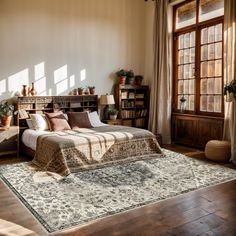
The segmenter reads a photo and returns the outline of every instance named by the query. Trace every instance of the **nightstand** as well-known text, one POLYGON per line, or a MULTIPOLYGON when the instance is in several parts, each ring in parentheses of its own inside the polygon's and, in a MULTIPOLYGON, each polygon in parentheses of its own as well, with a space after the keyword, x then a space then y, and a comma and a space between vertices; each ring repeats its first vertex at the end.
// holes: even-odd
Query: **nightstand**
POLYGON ((109 125, 122 125, 122 120, 118 119, 114 120, 103 120, 103 122, 109 125))
POLYGON ((7 128, 0 127, 0 155, 16 154, 18 158, 19 150, 19 127, 17 126, 9 126, 11 127, 7 128))

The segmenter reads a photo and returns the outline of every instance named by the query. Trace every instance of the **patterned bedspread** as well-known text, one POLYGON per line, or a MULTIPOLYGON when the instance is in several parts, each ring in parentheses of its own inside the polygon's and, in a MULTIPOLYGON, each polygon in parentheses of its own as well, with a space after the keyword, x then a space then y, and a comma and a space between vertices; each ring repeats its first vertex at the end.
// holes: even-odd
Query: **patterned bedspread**
POLYGON ((160 147, 154 135, 149 131, 141 129, 122 126, 104 126, 102 127, 87 129, 80 129, 57 132, 53 132, 39 136, 37 140, 37 146, 35 156, 32 164, 36 165, 41 170, 55 172, 62 175, 67 175, 73 172, 89 168, 95 168, 101 165, 110 164, 116 162, 127 160, 150 158, 161 153, 160 147))

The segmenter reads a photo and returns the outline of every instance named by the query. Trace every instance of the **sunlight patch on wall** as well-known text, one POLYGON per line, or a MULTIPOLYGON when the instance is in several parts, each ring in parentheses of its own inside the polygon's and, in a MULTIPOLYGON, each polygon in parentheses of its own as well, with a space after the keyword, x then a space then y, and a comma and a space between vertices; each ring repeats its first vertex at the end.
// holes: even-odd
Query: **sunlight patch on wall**
POLYGON ((68 83, 67 79, 65 80, 64 80, 60 82, 56 85, 56 94, 59 95, 66 91, 68 88, 68 83))
POLYGON ((21 91, 22 89, 22 85, 29 85, 29 68, 25 69, 8 77, 8 91, 10 92, 21 91))
POLYGON ((46 94, 46 77, 42 77, 44 78, 39 79, 36 81, 35 82, 35 87, 37 91, 37 95, 40 95, 45 96, 46 94))
POLYGON ((45 62, 42 62, 34 66, 34 73, 35 81, 39 79, 40 79, 45 76, 45 62))
POLYGON ((48 95, 51 96, 52 96, 52 89, 50 89, 52 88, 48 89, 48 95))
POLYGON ((0 82, 0 95, 6 92, 6 79, 2 80, 0 82))
POLYGON ((84 69, 80 71, 80 81, 82 81, 86 80, 86 69, 84 69))
POLYGON ((67 65, 65 65, 63 66, 58 69, 54 71, 54 83, 56 84, 67 78, 68 73, 67 72, 67 65))
POLYGON ((75 85, 75 75, 71 75, 73 76, 70 76, 70 81, 69 79, 70 84, 70 88, 74 87, 75 85))

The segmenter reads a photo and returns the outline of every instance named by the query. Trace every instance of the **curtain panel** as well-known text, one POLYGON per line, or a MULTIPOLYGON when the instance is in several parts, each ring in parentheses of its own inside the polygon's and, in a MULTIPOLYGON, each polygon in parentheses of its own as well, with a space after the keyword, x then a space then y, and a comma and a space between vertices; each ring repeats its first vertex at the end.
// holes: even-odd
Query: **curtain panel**
POLYGON ((172 32, 171 34, 172 27, 170 27, 170 20, 172 23, 172 15, 168 1, 164 0, 157 0, 155 3, 154 34, 154 74, 151 83, 150 107, 149 126, 149 130, 156 134, 161 134, 162 136, 163 143, 171 143, 171 109, 172 87, 172 78, 171 67, 172 57, 171 53, 172 41, 172 32))
MULTIPOLYGON (((236 0, 225 0, 225 5, 224 7, 225 11, 224 16, 224 72, 225 84, 229 84, 232 80, 236 79, 236 0)), ((224 132, 223 139, 231 141, 231 159, 234 164, 236 164, 236 102, 234 98, 233 101, 225 103, 225 113, 224 132)))

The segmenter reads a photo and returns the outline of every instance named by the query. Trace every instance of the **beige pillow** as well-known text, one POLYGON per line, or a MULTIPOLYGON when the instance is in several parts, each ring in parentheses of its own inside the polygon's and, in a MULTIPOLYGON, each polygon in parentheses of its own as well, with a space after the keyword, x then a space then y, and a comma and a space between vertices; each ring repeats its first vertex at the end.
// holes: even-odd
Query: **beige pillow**
POLYGON ((66 119, 63 113, 64 112, 58 111, 60 112, 50 113, 45 113, 49 126, 50 130, 53 131, 72 130, 66 119))
POLYGON ((79 128, 92 128, 92 126, 90 122, 88 112, 69 112, 67 113, 68 117, 68 121, 72 129, 79 128))
POLYGON ((38 130, 47 130, 49 129, 48 126, 45 116, 46 115, 36 114, 30 114, 31 122, 32 120, 33 129, 38 130))

